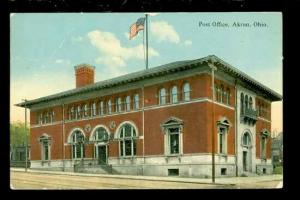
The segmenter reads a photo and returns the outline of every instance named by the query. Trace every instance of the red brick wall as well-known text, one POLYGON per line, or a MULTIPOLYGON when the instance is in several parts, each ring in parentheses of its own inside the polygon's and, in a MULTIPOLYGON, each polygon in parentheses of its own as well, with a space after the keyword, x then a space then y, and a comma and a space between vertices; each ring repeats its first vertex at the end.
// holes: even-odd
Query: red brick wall
POLYGON ((31 137, 30 135, 31 143, 31 159, 34 160, 41 160, 41 147, 39 142, 39 138, 45 133, 50 136, 52 140, 51 147, 51 159, 61 159, 62 157, 62 126, 60 125, 54 125, 50 126, 46 126, 37 128, 31 128, 31 137))
MULTIPOLYGON (((217 121, 221 119, 222 117, 226 117, 229 121, 231 125, 229 128, 227 135, 227 151, 228 155, 234 155, 235 153, 235 110, 232 110, 219 105, 215 105, 215 111, 214 140, 215 152, 219 151, 218 150, 218 138, 217 121)), ((212 152, 212 117, 213 119, 212 112, 212 103, 205 103, 207 104, 206 108, 207 116, 208 119, 206 124, 207 128, 207 152, 212 152)))

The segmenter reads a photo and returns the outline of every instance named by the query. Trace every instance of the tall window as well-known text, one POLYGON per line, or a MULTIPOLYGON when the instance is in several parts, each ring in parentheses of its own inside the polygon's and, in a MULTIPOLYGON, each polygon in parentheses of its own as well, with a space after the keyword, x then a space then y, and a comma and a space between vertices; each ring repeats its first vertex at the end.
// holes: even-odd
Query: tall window
POLYGON ((247 132, 246 132, 243 137, 243 146, 250 146, 251 144, 251 138, 249 133, 247 132))
POLYGON ((74 107, 71 107, 71 119, 74 119, 75 117, 75 112, 74 107))
POLYGON ((261 109, 260 102, 258 102, 257 105, 258 116, 262 115, 261 114, 261 109))
POLYGON ((218 102, 220 102, 220 89, 216 84, 215 89, 215 100, 218 102))
POLYGON ((120 97, 119 96, 116 100, 116 112, 121 112, 122 110, 122 101, 120 97))
POLYGON ((81 117, 81 106, 79 106, 81 105, 77 106, 76 119, 80 119, 81 117))
POLYGON ((88 116, 88 104, 85 104, 84 107, 84 115, 85 117, 88 116))
POLYGON ((169 100, 173 103, 177 103, 178 101, 178 95, 177 86, 173 86, 171 90, 171 100, 169 100))
POLYGON ((47 122, 48 124, 49 114, 47 111, 44 115, 44 121, 45 125, 47 122))
POLYGON ((135 94, 134 97, 134 109, 137 110, 139 109, 139 94, 135 94))
POLYGON ((120 146, 120 155, 123 156, 132 156, 136 155, 136 132, 135 128, 131 125, 127 123, 121 127, 119 132, 120 146))
POLYGON ((228 87, 226 90, 226 104, 229 105, 230 105, 230 90, 228 87))
POLYGON ((41 160, 44 161, 48 161, 52 158, 49 157, 51 157, 50 150, 51 138, 48 136, 44 135, 39 138, 39 139, 41 146, 41 160))
POLYGON ((252 97, 249 97, 249 108, 252 109, 253 108, 253 104, 252 97))
POLYGON ((161 88, 159 91, 159 104, 162 105, 166 104, 166 92, 165 88, 161 88))
POLYGON ((190 85, 187 81, 183 86, 183 100, 185 101, 189 101, 190 99, 190 85))
POLYGON ((100 106, 99 113, 100 115, 104 115, 104 102, 102 101, 100 101, 100 106))
POLYGON ((72 153, 72 158, 74 159, 83 158, 85 157, 84 140, 84 136, 82 132, 78 130, 76 130, 72 133, 71 137, 72 153))
POLYGON ((219 133, 218 131, 219 136, 218 143, 219 143, 219 147, 218 149, 220 154, 226 154, 227 152, 227 135, 228 127, 226 126, 219 126, 219 133))
POLYGON ((169 139, 168 137, 169 153, 172 154, 178 154, 179 152, 179 128, 169 128, 168 131, 169 134, 168 135, 169 139))
POLYGON ((126 111, 130 111, 130 96, 126 96, 125 102, 126 104, 126 111))
POLYGON ((248 95, 245 95, 245 109, 248 109, 249 107, 248 95))
POLYGON ((96 107, 96 102, 93 102, 92 107, 92 115, 95 116, 96 116, 96 112, 97 114, 96 110, 97 112, 96 107))
POLYGON ((39 116, 39 124, 43 124, 43 113, 41 112, 39 116))
POLYGON ((111 114, 112 112, 112 104, 110 99, 107 104, 108 106, 108 114, 111 114))
POLYGON ((244 114, 244 95, 245 94, 241 93, 241 103, 240 101, 241 114, 244 114))
POLYGON ((266 136, 261 136, 261 159, 266 159, 266 144, 267 140, 266 136))
POLYGON ((221 85, 221 90, 220 88, 221 92, 220 97, 220 102, 223 103, 225 102, 225 92, 224 87, 225 86, 221 85))

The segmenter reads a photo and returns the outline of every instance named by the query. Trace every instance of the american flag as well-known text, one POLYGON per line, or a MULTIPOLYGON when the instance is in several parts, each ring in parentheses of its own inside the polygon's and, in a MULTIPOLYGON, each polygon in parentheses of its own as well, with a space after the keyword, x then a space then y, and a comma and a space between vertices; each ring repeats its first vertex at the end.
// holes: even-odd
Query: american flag
POLYGON ((130 28, 130 34, 129 39, 131 39, 137 35, 137 34, 140 30, 144 30, 144 26, 145 18, 143 17, 141 18, 139 18, 136 23, 132 24, 130 28))

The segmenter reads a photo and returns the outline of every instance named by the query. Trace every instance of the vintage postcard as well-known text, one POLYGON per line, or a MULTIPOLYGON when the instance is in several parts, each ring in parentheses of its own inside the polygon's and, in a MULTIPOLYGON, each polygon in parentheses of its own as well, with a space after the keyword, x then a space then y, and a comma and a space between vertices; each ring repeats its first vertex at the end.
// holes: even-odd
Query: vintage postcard
POLYGON ((11 80, 10 129, 11 189, 175 189, 282 188, 283 183, 282 128, 282 14, 278 12, 256 12, 130 13, 10 13, 10 62, 11 80))

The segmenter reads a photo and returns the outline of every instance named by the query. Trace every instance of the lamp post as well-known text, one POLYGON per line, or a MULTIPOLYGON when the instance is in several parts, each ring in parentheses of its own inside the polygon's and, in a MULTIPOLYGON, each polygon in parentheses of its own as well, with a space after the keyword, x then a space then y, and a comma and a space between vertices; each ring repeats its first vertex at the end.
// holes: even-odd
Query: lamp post
POLYGON ((25 123, 24 127, 25 131, 25 172, 27 172, 27 166, 28 168, 27 164, 28 160, 27 154, 28 156, 28 148, 27 133, 27 106, 26 102, 27 104, 27 99, 23 99, 24 103, 25 102, 24 106, 25 110, 25 123))

